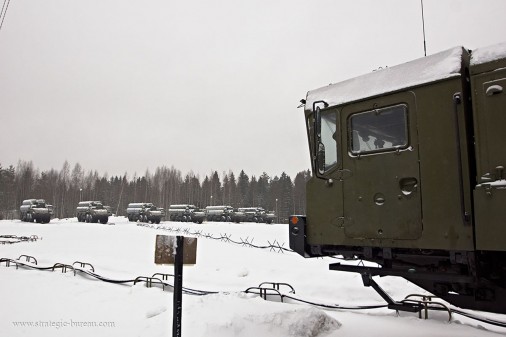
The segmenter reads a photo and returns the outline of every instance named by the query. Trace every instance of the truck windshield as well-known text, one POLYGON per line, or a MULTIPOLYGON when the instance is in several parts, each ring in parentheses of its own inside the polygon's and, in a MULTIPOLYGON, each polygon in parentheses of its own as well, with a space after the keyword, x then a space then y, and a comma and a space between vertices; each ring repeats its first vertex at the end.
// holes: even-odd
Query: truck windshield
POLYGON ((337 149, 337 145, 336 138, 337 140, 336 125, 336 117, 337 115, 335 110, 322 112, 321 119, 321 138, 320 140, 324 147, 325 159, 323 168, 319 168, 322 172, 327 172, 335 167, 336 167, 338 158, 337 149))

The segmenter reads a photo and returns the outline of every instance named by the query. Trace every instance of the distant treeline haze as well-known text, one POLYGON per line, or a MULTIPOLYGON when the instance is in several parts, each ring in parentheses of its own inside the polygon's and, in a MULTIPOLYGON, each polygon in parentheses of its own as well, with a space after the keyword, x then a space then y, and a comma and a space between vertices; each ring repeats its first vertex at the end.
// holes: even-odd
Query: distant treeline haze
POLYGON ((74 217, 78 201, 91 200, 99 200, 110 206, 117 215, 125 215, 128 202, 151 202, 157 206, 167 209, 172 204, 193 204, 201 208, 211 205, 229 205, 235 207, 259 206, 271 211, 276 211, 280 220, 285 222, 290 214, 305 214, 305 185, 310 176, 309 170, 299 172, 293 180, 284 172, 279 176, 270 177, 265 171, 260 177, 249 176, 242 170, 237 176, 231 171, 220 174, 215 171, 203 178, 191 172, 185 174, 173 167, 158 167, 153 174, 148 171, 142 176, 129 177, 127 173, 122 176, 101 176, 95 171, 85 172, 78 162, 72 168, 66 160, 61 170, 38 171, 31 161, 19 161, 16 167, 3 168, 0 163, 0 218, 16 218, 22 200, 34 198, 43 199, 55 206, 55 217, 61 218, 74 217))

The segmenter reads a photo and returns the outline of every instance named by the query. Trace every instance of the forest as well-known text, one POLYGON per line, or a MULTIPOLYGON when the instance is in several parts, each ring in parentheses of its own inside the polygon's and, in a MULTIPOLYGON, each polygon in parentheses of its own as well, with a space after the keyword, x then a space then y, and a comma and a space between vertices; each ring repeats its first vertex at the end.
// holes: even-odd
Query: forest
POLYGON ((306 181, 310 178, 310 170, 298 172, 293 180, 284 172, 279 176, 270 177, 266 172, 259 176, 249 175, 243 170, 236 174, 231 171, 218 173, 213 171, 203 177, 190 171, 184 174, 174 167, 157 167, 154 172, 146 171, 143 176, 135 173, 131 176, 126 172, 121 176, 100 175, 96 170, 85 171, 78 162, 72 166, 66 160, 60 170, 52 169, 42 172, 30 161, 19 161, 16 166, 3 167, 0 163, 0 219, 14 219, 19 217, 19 207, 24 199, 43 199, 54 206, 54 217, 59 218, 75 217, 77 202, 87 200, 99 200, 110 206, 115 214, 120 216, 125 215, 128 203, 137 202, 151 202, 157 206, 167 209, 172 204, 193 204, 200 208, 212 205, 229 205, 233 207, 261 207, 276 213, 278 222, 286 223, 290 214, 305 214, 306 201, 305 196, 306 181))

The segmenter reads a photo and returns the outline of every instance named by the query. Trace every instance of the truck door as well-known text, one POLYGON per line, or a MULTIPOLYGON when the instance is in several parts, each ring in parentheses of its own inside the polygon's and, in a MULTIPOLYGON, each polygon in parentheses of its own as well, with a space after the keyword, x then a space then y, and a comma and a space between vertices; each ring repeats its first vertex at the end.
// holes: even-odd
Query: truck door
POLYGON ((343 179, 343 199, 345 235, 350 238, 383 239, 418 239, 422 232, 422 225, 420 177, 415 94, 411 92, 405 92, 343 107, 341 111, 343 170, 349 172, 343 179))
POLYGON ((504 228, 506 213, 505 205, 506 201, 506 185, 504 181, 506 177, 506 148, 504 144, 504 127, 506 123, 506 68, 496 70, 477 75, 472 77, 475 130, 475 142, 477 166, 477 177, 480 184, 474 191, 476 248, 480 250, 486 250, 505 251, 505 243, 504 228))

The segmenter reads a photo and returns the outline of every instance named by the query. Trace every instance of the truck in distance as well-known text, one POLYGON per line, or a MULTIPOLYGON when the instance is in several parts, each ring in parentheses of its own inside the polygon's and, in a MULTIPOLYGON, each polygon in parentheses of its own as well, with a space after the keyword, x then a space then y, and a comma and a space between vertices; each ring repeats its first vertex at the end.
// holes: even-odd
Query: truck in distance
POLYGON ((144 222, 149 222, 158 224, 162 221, 160 220, 165 216, 165 212, 163 208, 158 208, 151 203, 129 203, 126 211, 128 219, 133 222, 137 221, 144 222))
POLYGON ((245 222, 249 222, 264 223, 270 224, 274 221, 275 217, 275 214, 271 212, 266 212, 264 208, 260 207, 245 207, 243 208, 238 208, 238 212, 242 212, 245 214, 244 219, 245 222))
POLYGON ((206 217, 208 221, 234 222, 239 222, 236 215, 233 206, 220 205, 222 206, 206 206, 205 211, 206 217))
POLYGON ((168 210, 169 216, 169 221, 192 222, 201 224, 206 218, 206 213, 198 209, 195 205, 185 204, 179 204, 177 205, 170 205, 168 210))
POLYGON ((99 201, 80 201, 76 209, 76 215, 78 222, 95 223, 99 222, 105 225, 108 221, 109 215, 108 211, 103 204, 99 201))
POLYGON ((20 220, 28 222, 49 223, 53 212, 53 205, 48 205, 44 199, 28 199, 23 201, 20 207, 20 220))

